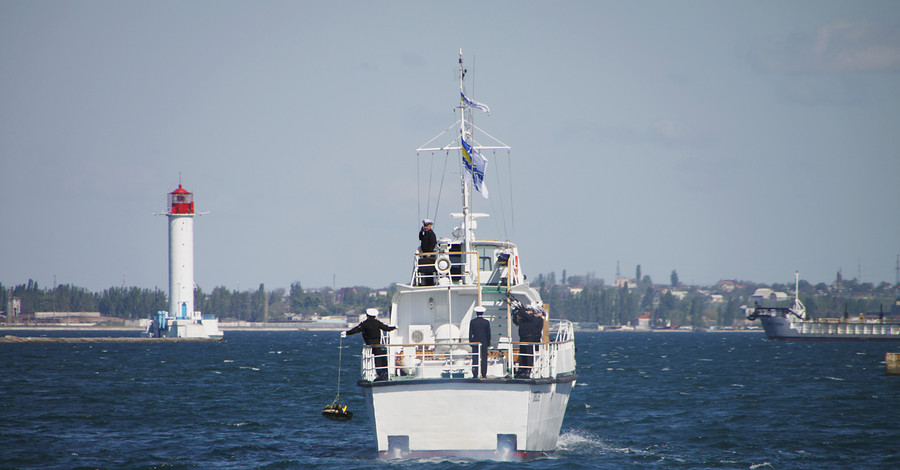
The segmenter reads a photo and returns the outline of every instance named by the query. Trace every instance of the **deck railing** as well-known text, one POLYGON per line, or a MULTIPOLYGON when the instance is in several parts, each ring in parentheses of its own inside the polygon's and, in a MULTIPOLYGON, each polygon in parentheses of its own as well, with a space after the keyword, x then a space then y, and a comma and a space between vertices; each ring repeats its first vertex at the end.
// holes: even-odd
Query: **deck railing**
MULTIPOLYGON (((472 374, 473 360, 477 366, 478 362, 471 350, 471 346, 478 343, 458 342, 450 343, 389 344, 382 346, 364 346, 361 363, 361 378, 367 381, 387 381, 444 378, 457 379, 476 377, 472 374)), ((559 375, 574 372, 575 367, 573 329, 571 322, 561 321, 557 328, 556 341, 532 343, 516 342, 502 342, 488 349, 487 378, 553 378, 559 375), (533 359, 532 367, 523 366, 523 360, 529 358, 533 359), (533 346, 533 353, 524 352, 521 346, 533 346)))
POLYGON ((413 277, 413 286, 441 285, 442 281, 451 284, 458 284, 464 282, 471 282, 465 277, 469 274, 466 267, 468 256, 478 256, 478 252, 468 252, 453 251, 449 252, 439 252, 417 253, 414 260, 413 277))

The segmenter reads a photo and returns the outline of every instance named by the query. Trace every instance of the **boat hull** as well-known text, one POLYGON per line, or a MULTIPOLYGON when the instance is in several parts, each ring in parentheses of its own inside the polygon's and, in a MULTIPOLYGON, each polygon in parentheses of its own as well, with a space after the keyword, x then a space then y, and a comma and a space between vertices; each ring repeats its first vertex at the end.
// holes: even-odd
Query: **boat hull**
POLYGON ((417 379, 384 383, 360 381, 366 400, 379 455, 389 458, 423 457, 437 455, 451 455, 504 458, 526 457, 544 454, 555 450, 569 396, 577 377, 573 375, 551 379, 520 380, 516 379, 417 379))
POLYGON ((883 323, 845 322, 833 321, 799 320, 793 321, 780 316, 760 316, 760 321, 769 340, 830 340, 865 341, 900 341, 900 325, 883 323))

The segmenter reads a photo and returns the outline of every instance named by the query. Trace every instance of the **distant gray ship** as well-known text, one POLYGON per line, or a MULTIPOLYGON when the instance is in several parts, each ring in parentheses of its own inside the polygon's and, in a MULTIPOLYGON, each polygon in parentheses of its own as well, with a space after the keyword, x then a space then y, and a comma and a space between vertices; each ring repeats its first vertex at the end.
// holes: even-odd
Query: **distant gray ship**
POLYGON ((798 299, 799 277, 798 272, 795 276, 795 297, 793 306, 787 307, 757 304, 754 310, 746 316, 750 321, 759 319, 769 340, 855 340, 900 341, 900 323, 897 319, 885 320, 883 313, 876 319, 867 319, 863 314, 856 318, 850 318, 845 314, 845 318, 825 318, 809 319, 804 304, 798 299))

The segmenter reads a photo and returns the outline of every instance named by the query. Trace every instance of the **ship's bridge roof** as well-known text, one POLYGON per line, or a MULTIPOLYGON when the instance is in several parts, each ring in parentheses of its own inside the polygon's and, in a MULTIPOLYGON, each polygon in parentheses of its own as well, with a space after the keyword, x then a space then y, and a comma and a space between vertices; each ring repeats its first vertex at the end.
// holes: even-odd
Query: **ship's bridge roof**
POLYGON ((513 242, 487 239, 477 239, 472 242, 476 246, 492 246, 500 248, 515 248, 516 246, 513 242))

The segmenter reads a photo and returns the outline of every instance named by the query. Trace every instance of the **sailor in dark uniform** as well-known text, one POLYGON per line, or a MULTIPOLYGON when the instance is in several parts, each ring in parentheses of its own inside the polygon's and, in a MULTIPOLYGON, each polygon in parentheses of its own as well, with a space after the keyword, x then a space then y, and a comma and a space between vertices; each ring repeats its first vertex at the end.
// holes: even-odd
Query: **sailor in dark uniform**
POLYGON ((349 330, 341 332, 341 338, 361 332, 364 340, 367 345, 372 345, 373 354, 375 355, 376 381, 382 380, 386 380, 388 376, 387 367, 386 348, 381 345, 381 331, 389 332, 398 329, 394 326, 390 326, 386 325, 377 319, 378 313, 377 309, 371 308, 366 310, 366 319, 355 327, 349 330))
POLYGON ((429 219, 424 219, 422 227, 419 232, 420 248, 420 254, 431 253, 431 255, 427 255, 419 257, 419 272, 421 281, 418 285, 434 285, 434 274, 437 272, 434 266, 435 260, 434 252, 437 246, 437 241, 436 236, 433 230, 433 222, 429 219))
POLYGON ((477 316, 471 319, 469 327, 469 342, 478 344, 471 345, 473 354, 472 363, 472 367, 473 377, 479 377, 479 371, 482 378, 486 377, 488 351, 491 341, 490 321, 482 317, 486 309, 482 306, 477 306, 473 309, 477 316))
MULTIPOLYGON (((540 343, 543 329, 543 323, 542 310, 530 307, 525 307, 520 304, 513 310, 513 321, 518 327, 519 341, 525 343, 540 343)), ((535 344, 522 344, 519 348, 519 368, 515 375, 516 378, 530 378, 533 366, 533 362, 535 351, 535 344)))
POLYGON ((419 232, 420 248, 422 253, 431 253, 435 251, 437 244, 436 236, 433 230, 433 222, 429 219, 423 219, 423 225, 419 232))

